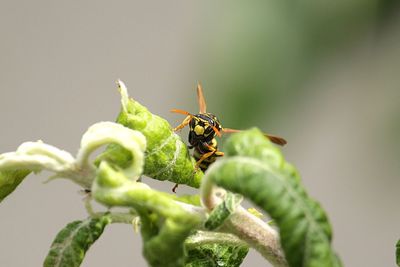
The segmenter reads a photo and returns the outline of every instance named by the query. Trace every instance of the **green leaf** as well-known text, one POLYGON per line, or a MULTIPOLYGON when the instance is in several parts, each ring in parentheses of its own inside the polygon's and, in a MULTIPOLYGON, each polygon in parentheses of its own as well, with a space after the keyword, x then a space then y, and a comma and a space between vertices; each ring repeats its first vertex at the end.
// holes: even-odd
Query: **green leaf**
POLYGON ((191 232, 195 225, 187 218, 183 217, 179 220, 175 220, 170 218, 163 218, 160 216, 147 210, 141 210, 138 208, 141 220, 141 232, 143 240, 143 254, 150 266, 159 267, 175 267, 184 266, 185 259, 184 242, 185 240, 191 232), (159 221, 165 221, 162 223, 159 221))
POLYGON ((208 171, 205 178, 213 181, 218 185, 230 191, 241 194, 251 200, 269 214, 279 227, 282 246, 289 264, 294 267, 301 266, 313 267, 320 266, 341 266, 340 261, 333 250, 331 244, 331 227, 325 212, 317 202, 309 197, 300 183, 300 179, 297 172, 290 164, 286 163, 280 151, 257 129, 232 135, 225 147, 227 157, 212 165, 208 171))
MULTIPOLYGON (((166 180, 180 184, 184 184, 198 188, 202 177, 203 173, 194 169, 195 161, 190 155, 186 145, 177 134, 174 133, 171 126, 167 121, 160 117, 151 113, 143 106, 129 97, 125 87, 121 81, 119 83, 122 99, 122 110, 117 118, 117 122, 131 129, 140 131, 147 138, 147 144, 144 171, 144 175, 161 181, 166 180)), ((132 159, 127 150, 117 145, 111 145, 104 153, 100 155, 96 161, 98 165, 102 160, 106 160, 121 167, 127 166, 132 159)))
POLYGON ((238 267, 247 255, 249 248, 243 241, 242 243, 236 242, 229 242, 229 235, 210 232, 205 234, 201 234, 200 237, 196 237, 192 236, 187 239, 185 243, 187 249, 187 253, 185 267, 204 267, 215 266, 238 267), (224 236, 228 236, 228 238, 224 238, 224 236))
POLYGON ((248 246, 235 246, 216 244, 207 244, 199 246, 192 249, 187 252, 188 254, 186 262, 185 267, 199 267, 220 266, 224 266, 235 267, 240 265, 244 259, 247 254, 249 249, 248 246))
POLYGON ((0 202, 2 202, 5 197, 6 197, 13 192, 16 188, 30 172, 29 170, 2 170, 4 171, 0 171, 0 202))
POLYGON ((396 244, 396 263, 399 267, 400 265, 400 240, 398 240, 398 242, 396 244))
POLYGON ((223 224, 226 219, 231 215, 231 213, 235 211, 237 206, 239 205, 243 198, 241 195, 235 194, 228 192, 223 202, 213 209, 209 216, 204 225, 207 230, 214 230, 216 229, 223 224))
POLYGON ((98 175, 92 188, 92 193, 96 200, 101 203, 108 206, 115 206, 132 207, 140 215, 141 221, 141 230, 143 242, 143 253, 150 266, 179 267, 184 265, 184 242, 188 235, 200 224, 201 214, 196 214, 186 211, 180 204, 167 194, 150 189, 146 184, 130 180, 119 170, 113 168, 108 162, 104 161, 99 165, 98 175))
POLYGON ((44 267, 79 267, 88 249, 100 236, 103 232, 105 226, 111 222, 110 218, 106 215, 99 218, 89 218, 83 221, 75 221, 70 223, 58 233, 52 244, 49 252, 44 262, 44 267))
POLYGON ((175 194, 168 194, 169 197, 177 201, 184 202, 182 203, 190 204, 196 206, 201 206, 200 197, 199 195, 183 195, 179 196, 175 194))

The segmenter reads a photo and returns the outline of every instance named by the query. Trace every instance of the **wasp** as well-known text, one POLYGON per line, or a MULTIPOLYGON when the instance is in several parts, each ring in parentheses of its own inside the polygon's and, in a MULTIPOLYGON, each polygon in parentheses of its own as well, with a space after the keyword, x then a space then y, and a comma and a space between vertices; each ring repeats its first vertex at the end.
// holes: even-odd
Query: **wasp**
MULTIPOLYGON (((193 156, 196 159, 195 172, 200 168, 203 172, 219 157, 224 156, 223 152, 218 150, 218 144, 215 136, 221 137, 222 133, 229 133, 240 132, 241 130, 226 128, 222 127, 217 117, 213 114, 206 111, 207 108, 201 84, 197 84, 197 97, 199 108, 199 114, 192 114, 186 111, 178 109, 172 109, 171 112, 182 114, 187 116, 182 123, 173 129, 176 132, 189 125, 189 133, 188 140, 190 145, 187 147, 190 149, 194 149, 193 156)), ((284 145, 288 142, 283 138, 275 135, 265 134, 273 143, 280 145, 284 145)), ((178 185, 176 184, 172 190, 174 193, 178 185)))

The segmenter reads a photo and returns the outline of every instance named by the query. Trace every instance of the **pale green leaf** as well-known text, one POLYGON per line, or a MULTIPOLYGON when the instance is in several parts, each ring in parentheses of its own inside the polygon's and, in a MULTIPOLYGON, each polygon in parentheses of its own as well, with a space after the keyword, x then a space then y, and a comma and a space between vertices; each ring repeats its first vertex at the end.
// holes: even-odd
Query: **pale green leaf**
MULTIPOLYGON (((129 98, 125 85, 120 80, 118 83, 121 94, 122 109, 117 119, 117 122, 131 129, 139 131, 147 138, 147 146, 145 154, 145 160, 144 173, 145 175, 158 180, 167 180, 175 183, 188 185, 194 187, 199 187, 203 172, 194 170, 195 161, 190 155, 186 145, 177 134, 174 133, 170 124, 164 119, 151 113, 143 106, 133 99, 129 98)), ((96 160, 98 165, 103 159, 119 166, 126 166, 132 159, 127 150, 117 145, 112 145, 96 160)))
POLYGON ((84 259, 85 254, 93 243, 101 236, 106 225, 111 222, 110 218, 106 215, 99 218, 89 218, 83 221, 77 221, 70 223, 58 233, 44 262, 44 267, 79 267, 84 259))
POLYGON ((30 172, 29 170, 2 170, 4 171, 0 171, 0 203, 6 197, 13 192, 16 188, 30 172))

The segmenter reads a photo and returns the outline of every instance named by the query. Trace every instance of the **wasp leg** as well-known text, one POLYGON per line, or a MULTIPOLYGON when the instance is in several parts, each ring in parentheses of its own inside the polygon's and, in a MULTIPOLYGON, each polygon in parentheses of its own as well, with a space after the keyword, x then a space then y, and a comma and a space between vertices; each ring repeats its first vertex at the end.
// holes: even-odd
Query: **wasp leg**
POLYGON ((217 156, 224 156, 224 152, 218 151, 216 151, 215 154, 217 156))
POLYGON ((224 156, 224 152, 219 151, 215 148, 207 144, 205 144, 206 146, 210 151, 202 155, 202 157, 196 162, 195 169, 198 170, 201 163, 201 162, 215 154, 217 156, 224 156))
POLYGON ((198 170, 201 163, 203 161, 211 156, 216 152, 214 151, 210 151, 210 152, 203 154, 201 158, 196 162, 195 168, 196 172, 198 170))
POLYGON ((220 151, 219 151, 214 147, 206 143, 205 145, 210 151, 214 151, 215 155, 218 156, 224 156, 224 152, 220 151))
POLYGON ((176 132, 180 130, 188 125, 192 119, 193 116, 192 115, 188 115, 181 124, 174 128, 173 131, 176 132))
POLYGON ((179 184, 174 184, 176 185, 172 188, 172 192, 175 193, 176 193, 176 189, 178 188, 179 184))

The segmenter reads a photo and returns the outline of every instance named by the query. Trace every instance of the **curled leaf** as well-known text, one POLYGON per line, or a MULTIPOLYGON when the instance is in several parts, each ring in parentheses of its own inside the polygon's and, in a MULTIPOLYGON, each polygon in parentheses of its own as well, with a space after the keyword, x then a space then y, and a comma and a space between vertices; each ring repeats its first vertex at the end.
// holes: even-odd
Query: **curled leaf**
POLYGON ((23 180, 20 177, 24 176, 25 171, 30 171, 39 172, 43 170, 51 171, 55 174, 51 179, 59 177, 69 179, 86 189, 91 187, 95 174, 95 169, 93 164, 89 162, 89 157, 92 152, 99 147, 106 144, 113 143, 119 144, 126 149, 130 156, 135 158, 135 161, 131 161, 123 170, 126 175, 132 179, 137 179, 142 173, 144 161, 144 152, 146 144, 146 139, 140 132, 134 131, 119 124, 111 122, 100 122, 91 126, 83 136, 80 149, 76 160, 70 153, 50 145, 46 144, 41 141, 33 142, 26 142, 20 145, 16 151, 2 154, 0 156, 0 173, 4 173, 0 178, 0 190, 11 193, 16 186, 23 180))
POLYGON ((74 168, 74 158, 67 152, 46 144, 41 141, 35 142, 26 142, 20 145, 15 152, 11 152, 0 154, 0 202, 8 195, 14 191, 14 190, 30 172, 39 172, 44 169, 59 173, 66 173, 74 168))
POLYGON ((146 138, 138 131, 134 131, 119 124, 108 122, 102 122, 92 125, 83 136, 81 142, 81 147, 77 156, 77 165, 83 168, 91 164, 89 162, 89 157, 92 152, 98 148, 106 144, 117 144, 123 147, 127 151, 129 152, 131 158, 136 159, 129 162, 132 164, 126 166, 123 169, 124 174, 134 180, 137 180, 143 171, 144 159, 144 151, 146 147, 146 138))
POLYGON ((199 215, 189 212, 183 208, 174 199, 167 196, 167 194, 150 189, 148 186, 142 183, 129 180, 124 173, 117 169, 112 167, 106 160, 100 163, 98 175, 92 188, 92 193, 96 200, 107 206, 116 206, 133 207, 140 216, 141 222, 141 231, 143 239, 143 254, 151 266, 166 266, 176 267, 183 266, 184 262, 184 241, 193 229, 200 223, 200 219, 199 215))
POLYGON ((44 169, 55 172, 66 172, 72 169, 75 161, 72 155, 67 152, 50 145, 46 144, 41 141, 35 142, 26 142, 20 145, 15 152, 4 153, 0 155, 0 170, 10 170, 27 169, 33 171, 38 172, 44 169))
MULTIPOLYGON (((147 138, 147 146, 145 156, 144 174, 152 178, 159 180, 166 180, 180 184, 186 184, 190 186, 198 188, 203 174, 201 171, 195 172, 194 166, 195 164, 194 159, 190 156, 186 145, 182 141, 180 137, 173 132, 172 128, 167 121, 160 117, 151 113, 143 106, 129 97, 125 86, 121 81, 117 81, 121 95, 122 110, 117 118, 117 122, 131 129, 139 131, 147 138)), ((119 166, 124 166, 132 159, 125 149, 119 146, 112 145, 97 159, 97 163, 106 160, 119 166)))
POLYGON ((208 171, 203 182, 206 187, 212 182, 230 191, 241 194, 251 200, 269 214, 279 227, 282 246, 290 266, 342 266, 331 245, 331 228, 326 214, 319 204, 308 196, 301 184, 297 173, 292 166, 286 163, 278 149, 267 140, 259 130, 254 129, 233 135, 228 141, 225 147, 227 157, 214 164, 208 171))
POLYGON ((49 252, 44 262, 44 267, 79 267, 83 260, 86 252, 90 247, 101 235, 106 225, 110 223, 111 219, 106 215, 99 218, 89 218, 83 221, 77 221, 70 223, 58 233, 52 244, 49 252))

